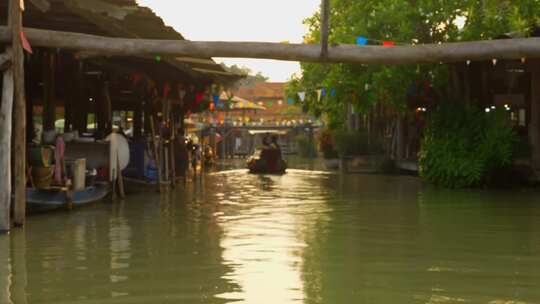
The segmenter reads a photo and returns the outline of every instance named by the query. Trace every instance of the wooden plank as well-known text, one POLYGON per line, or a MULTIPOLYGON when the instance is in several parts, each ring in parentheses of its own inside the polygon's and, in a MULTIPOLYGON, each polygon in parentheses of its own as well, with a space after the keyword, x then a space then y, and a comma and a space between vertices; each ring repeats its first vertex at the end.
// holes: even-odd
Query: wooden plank
POLYGON ((330 5, 329 0, 322 0, 321 5, 321 30, 320 28, 321 34, 321 58, 324 62, 327 59, 328 55, 328 47, 329 25, 329 17, 330 5))
POLYGON ((24 63, 24 57, 20 33, 22 32, 22 13, 19 4, 21 0, 10 0, 10 8, 9 23, 11 27, 11 38, 13 57, 14 91, 14 112, 13 116, 14 126, 13 134, 14 140, 14 175, 15 177, 14 226, 20 226, 24 225, 26 213, 26 114, 24 63))
MULTIPOLYGON (((146 55, 159 54, 163 56, 223 57, 236 58, 254 58, 309 62, 321 62, 320 53, 321 48, 319 44, 289 44, 258 42, 237 42, 170 40, 127 39, 105 37, 85 34, 25 28, 26 36, 34 47, 52 47, 73 50, 81 50, 106 54, 127 55, 146 55)), ((434 44, 414 45, 389 47, 375 46, 341 45, 329 46, 327 62, 336 63, 397 64, 431 63, 488 60, 493 58, 504 59, 515 59, 540 57, 540 38, 521 38, 517 39, 508 39, 434 44)), ((12 37, 7 27, 3 26, 0 30, 0 42, 7 42, 12 37)))
POLYGON ((14 92, 13 69, 8 69, 3 73, 2 98, 0 106, 0 191, 0 232, 10 230, 11 187, 11 150, 12 128, 12 113, 14 92))

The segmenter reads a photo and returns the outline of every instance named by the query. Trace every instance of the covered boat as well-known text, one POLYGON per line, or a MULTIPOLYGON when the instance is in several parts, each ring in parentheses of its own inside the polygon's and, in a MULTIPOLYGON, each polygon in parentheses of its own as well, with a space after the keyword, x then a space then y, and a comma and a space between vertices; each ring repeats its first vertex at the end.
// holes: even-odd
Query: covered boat
POLYGON ((286 162, 282 158, 280 149, 270 148, 264 148, 256 151, 247 161, 247 165, 250 173, 265 174, 283 174, 286 172, 287 166, 286 162))

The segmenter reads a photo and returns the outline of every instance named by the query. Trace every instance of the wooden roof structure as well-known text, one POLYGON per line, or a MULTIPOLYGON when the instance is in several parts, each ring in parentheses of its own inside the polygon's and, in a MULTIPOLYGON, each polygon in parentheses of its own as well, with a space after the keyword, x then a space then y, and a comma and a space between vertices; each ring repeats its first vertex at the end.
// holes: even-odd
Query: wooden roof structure
MULTIPOLYGON (((74 32, 114 38, 185 40, 183 36, 171 27, 165 25, 162 19, 149 8, 138 6, 135 0, 29 0, 23 16, 23 24, 27 27, 49 30, 74 32)), ((244 76, 229 72, 210 58, 205 58, 162 56, 156 54, 162 62, 186 74, 194 80, 210 80, 225 83, 237 80, 244 76)), ((82 57, 93 58, 105 56, 79 51, 82 57)), ((151 62, 156 62, 154 57, 137 56, 139 61, 147 60, 151 62)), ((0 10, 7 11, 7 1, 1 1, 0 10)), ((5 14, 0 14, 0 24, 6 24, 7 20, 5 14)), ((125 61, 134 60, 133 58, 123 60, 125 61)))

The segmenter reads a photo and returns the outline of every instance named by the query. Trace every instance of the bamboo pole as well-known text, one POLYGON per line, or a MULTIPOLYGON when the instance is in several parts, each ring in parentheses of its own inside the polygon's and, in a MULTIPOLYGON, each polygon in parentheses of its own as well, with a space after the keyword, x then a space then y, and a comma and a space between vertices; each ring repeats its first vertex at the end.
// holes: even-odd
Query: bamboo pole
POLYGON ((13 133, 14 141, 14 157, 15 193, 14 224, 17 226, 23 226, 25 222, 26 208, 26 172, 25 168, 26 164, 26 107, 24 77, 24 57, 21 38, 22 28, 22 11, 20 6, 21 0, 10 0, 9 19, 13 57, 14 97, 14 111, 13 115, 14 127, 13 133))
POLYGON ((10 68, 3 72, 2 97, 0 108, 0 233, 4 231, 10 231, 10 226, 11 188, 11 149, 12 127, 12 115, 14 91, 13 70, 10 68))
MULTIPOLYGON (((25 34, 33 46, 61 48, 72 50, 82 50, 108 55, 147 55, 209 57, 252 58, 284 60, 288 61, 321 62, 320 52, 322 47, 318 44, 290 44, 259 42, 240 42, 169 40, 130 39, 105 37, 85 34, 25 28, 25 34)), ((520 38, 516 39, 508 39, 432 44, 411 45, 390 47, 379 46, 333 45, 328 47, 328 58, 324 62, 337 63, 383 64, 407 64, 453 62, 497 59, 515 59, 540 57, 540 38, 520 38)), ((0 42, 11 41, 11 32, 5 27, 0 25, 0 42)))

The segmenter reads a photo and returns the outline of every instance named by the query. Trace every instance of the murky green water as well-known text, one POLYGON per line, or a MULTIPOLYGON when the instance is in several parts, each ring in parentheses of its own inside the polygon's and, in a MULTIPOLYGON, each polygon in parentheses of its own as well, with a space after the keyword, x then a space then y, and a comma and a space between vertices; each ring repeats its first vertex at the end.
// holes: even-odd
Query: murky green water
POLYGON ((218 173, 163 198, 153 193, 134 194, 123 204, 99 204, 69 212, 31 216, 25 231, 16 231, 8 236, 0 236, 0 303, 321 303, 540 303, 540 191, 444 191, 425 188, 413 177, 367 176, 342 176, 328 173, 291 170, 286 176, 253 176, 241 170, 218 173))

